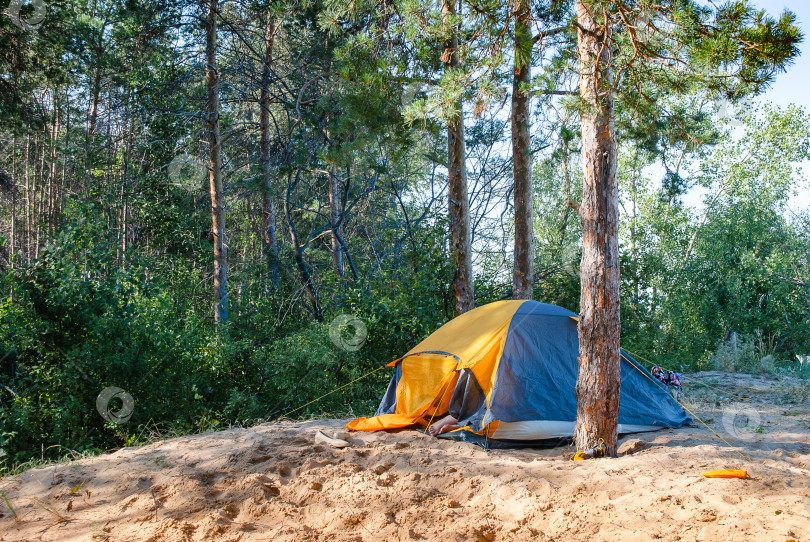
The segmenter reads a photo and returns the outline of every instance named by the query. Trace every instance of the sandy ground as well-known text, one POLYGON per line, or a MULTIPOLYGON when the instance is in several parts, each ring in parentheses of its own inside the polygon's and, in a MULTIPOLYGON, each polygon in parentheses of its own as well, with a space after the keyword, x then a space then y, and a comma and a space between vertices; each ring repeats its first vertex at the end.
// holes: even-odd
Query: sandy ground
POLYGON ((314 431, 341 432, 343 420, 327 420, 274 424, 178 438, 80 461, 40 468, 0 481, 18 517, 0 500, 0 541, 153 541, 452 540, 703 540, 810 541, 810 386, 804 381, 703 372, 692 377, 751 399, 743 402, 721 391, 693 386, 687 390, 686 405, 751 459, 747 461, 702 426, 623 437, 619 458, 571 462, 572 448, 486 451, 476 445, 425 437, 420 432, 350 434, 350 448, 338 449, 314 442, 314 431), (751 479, 707 479, 700 475, 705 470, 737 467, 748 470, 751 479))

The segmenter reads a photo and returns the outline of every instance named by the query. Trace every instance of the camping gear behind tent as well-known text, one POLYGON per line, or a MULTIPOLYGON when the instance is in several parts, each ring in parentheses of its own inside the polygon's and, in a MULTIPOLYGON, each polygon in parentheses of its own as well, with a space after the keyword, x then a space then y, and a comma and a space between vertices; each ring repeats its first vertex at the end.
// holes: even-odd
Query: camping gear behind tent
MULTIPOLYGON (((533 441, 571 437, 576 417, 575 386, 578 368, 578 339, 576 315, 563 307, 531 301, 499 301, 472 310, 448 322, 402 357, 390 363, 396 370, 375 416, 371 418, 359 418, 346 425, 349 430, 371 431, 428 425, 449 413, 458 420, 467 436, 508 441, 533 441)), ((619 434, 680 427, 690 422, 690 418, 648 371, 622 351, 619 434)))

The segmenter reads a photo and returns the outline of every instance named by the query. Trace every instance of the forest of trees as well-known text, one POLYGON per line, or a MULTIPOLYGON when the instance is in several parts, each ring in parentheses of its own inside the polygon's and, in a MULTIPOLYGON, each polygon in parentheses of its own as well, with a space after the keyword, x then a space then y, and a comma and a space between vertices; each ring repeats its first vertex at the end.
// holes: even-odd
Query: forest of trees
POLYGON ((455 315, 499 299, 536 299, 580 312, 581 373, 618 385, 619 324, 622 346, 649 367, 653 362, 674 370, 722 369, 797 373, 810 349, 810 210, 789 205, 798 190, 808 188, 798 166, 810 157, 810 117, 800 106, 777 107, 757 98, 794 60, 803 37, 791 12, 766 13, 741 0, 710 7, 693 0, 564 1, 556 0, 393 2, 326 0, 97 0, 13 2, 0 19, 0 432, 0 470, 29 460, 135 444, 158 435, 289 416, 363 414, 373 411, 388 375, 381 370, 314 403, 306 403, 391 361, 455 315), (132 395, 136 407, 126 425, 101 418, 95 407, 99 393, 113 385, 132 395), (336 317, 356 317, 368 334, 360 349, 334 338, 336 317), (729 361, 728 336, 741 344, 729 361), (614 356, 613 368, 598 361, 614 356))

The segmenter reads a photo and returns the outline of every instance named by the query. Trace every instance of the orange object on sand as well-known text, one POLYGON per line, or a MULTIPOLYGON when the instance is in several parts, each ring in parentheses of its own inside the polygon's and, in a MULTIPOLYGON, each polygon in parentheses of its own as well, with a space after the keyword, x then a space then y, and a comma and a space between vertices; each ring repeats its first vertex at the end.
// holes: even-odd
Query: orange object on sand
POLYGON ((746 479, 748 476, 747 471, 743 470, 728 469, 724 470, 717 470, 704 472, 702 476, 709 478, 735 478, 746 479))

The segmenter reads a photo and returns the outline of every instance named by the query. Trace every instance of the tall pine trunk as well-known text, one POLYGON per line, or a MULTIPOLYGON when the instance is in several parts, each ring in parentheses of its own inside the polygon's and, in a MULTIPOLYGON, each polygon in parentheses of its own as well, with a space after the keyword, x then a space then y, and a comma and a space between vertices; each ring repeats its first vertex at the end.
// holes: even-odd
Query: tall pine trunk
POLYGON ((262 218, 262 224, 264 252, 272 285, 277 285, 279 279, 275 200, 272 181, 270 157, 270 95, 269 88, 271 80, 271 70, 273 59, 273 48, 275 32, 275 19, 269 16, 265 32, 265 45, 261 86, 260 93, 260 123, 261 127, 260 154, 264 188, 262 205, 263 209, 262 218))
POLYGON ((580 0, 577 5, 578 27, 578 49, 580 76, 580 95, 584 103, 581 115, 583 190, 580 212, 583 235, 583 252, 581 264, 581 291, 579 333, 579 369, 576 387, 577 419, 574 436, 577 447, 581 450, 593 448, 603 441, 611 455, 615 455, 620 391, 620 336, 618 234, 618 189, 616 175, 616 146, 614 132, 611 62, 612 32, 610 24, 598 19, 604 13, 598 5, 580 0))
MULTIPOLYGON (((470 223, 467 187, 463 114, 463 105, 460 99, 455 105, 453 116, 448 120, 448 188, 449 210, 449 228, 452 258, 455 270, 453 282, 456 315, 474 309, 474 295, 472 269, 470 223)), ((458 41, 458 32, 455 20, 455 0, 445 0, 442 7, 442 16, 445 23, 454 25, 449 38, 445 41, 442 59, 446 68, 455 69, 459 68, 458 41)))
POLYGON ((528 0, 518 0, 516 8, 515 25, 515 60, 513 76, 511 119, 514 195, 515 231, 513 289, 513 299, 533 299, 533 210, 530 143, 530 94, 529 90, 532 42, 531 29, 531 14, 528 0))
POLYGON ((219 76, 217 68, 217 28, 218 0, 209 0, 208 11, 206 22, 206 78, 208 91, 207 100, 207 129, 209 145, 209 179, 214 247, 214 289, 215 299, 214 308, 215 322, 219 324, 228 319, 227 267, 224 215, 224 202, 221 160, 221 145, 219 127, 219 76))

